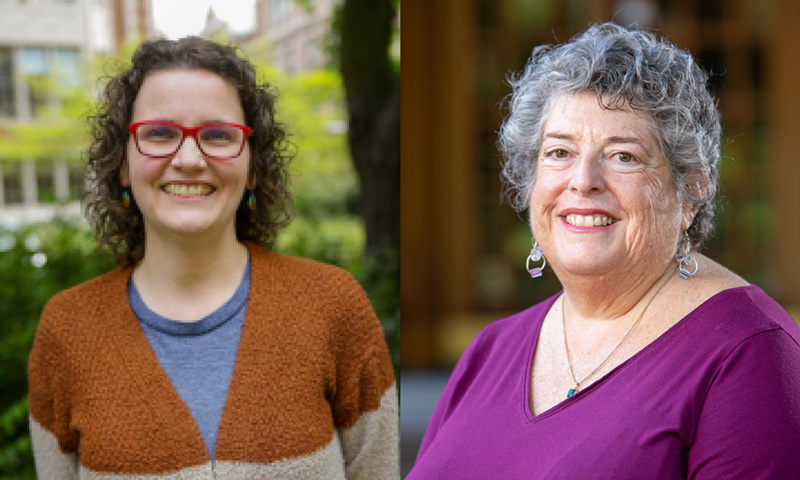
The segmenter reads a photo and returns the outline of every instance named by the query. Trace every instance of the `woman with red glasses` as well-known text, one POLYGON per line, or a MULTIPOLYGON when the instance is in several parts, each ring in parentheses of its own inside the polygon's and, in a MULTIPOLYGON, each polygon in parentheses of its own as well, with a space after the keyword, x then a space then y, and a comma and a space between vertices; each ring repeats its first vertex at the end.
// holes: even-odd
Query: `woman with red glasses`
POLYGON ((365 479, 398 477, 397 401, 392 369, 380 325, 358 283, 343 270, 308 260, 286 257, 268 250, 278 229, 289 221, 290 200, 286 183, 288 158, 284 130, 275 120, 275 97, 268 85, 258 84, 253 66, 232 48, 196 38, 144 43, 134 55, 131 67, 107 83, 99 111, 92 118, 93 140, 88 152, 87 214, 100 243, 114 252, 119 269, 55 296, 45 307, 31 354, 29 367, 31 431, 38 476, 46 479, 95 478, 200 478, 365 479))

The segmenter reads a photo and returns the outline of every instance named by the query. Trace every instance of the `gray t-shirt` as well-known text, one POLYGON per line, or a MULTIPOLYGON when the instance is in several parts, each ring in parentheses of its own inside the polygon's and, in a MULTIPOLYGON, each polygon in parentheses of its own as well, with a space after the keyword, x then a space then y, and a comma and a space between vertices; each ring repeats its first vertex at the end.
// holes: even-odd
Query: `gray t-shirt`
POLYGON ((244 321, 250 282, 250 264, 249 259, 240 285, 230 299, 218 309, 206 317, 196 322, 177 322, 161 316, 149 309, 140 296, 131 278, 128 285, 129 300, 152 349, 176 390, 191 411, 212 460, 214 460, 218 429, 231 379, 244 321))

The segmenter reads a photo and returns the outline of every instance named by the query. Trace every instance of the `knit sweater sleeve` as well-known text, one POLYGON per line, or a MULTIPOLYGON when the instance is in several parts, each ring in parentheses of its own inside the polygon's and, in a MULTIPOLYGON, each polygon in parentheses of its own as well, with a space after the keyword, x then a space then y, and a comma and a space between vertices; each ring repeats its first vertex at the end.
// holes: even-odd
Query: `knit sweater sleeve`
POLYGON ((337 350, 338 362, 337 383, 332 403, 334 419, 342 445, 347 480, 386 479, 399 479, 399 448, 397 392, 389 353, 385 342, 381 325, 360 285, 347 274, 339 283, 338 306, 334 308, 337 313, 339 329, 337 350))
POLYGON ((28 365, 30 414, 29 421, 34 457, 38 478, 61 480, 78 479, 77 433, 71 428, 70 407, 69 363, 66 357, 64 347, 51 327, 56 320, 56 310, 51 301, 44 311, 36 334, 28 365))

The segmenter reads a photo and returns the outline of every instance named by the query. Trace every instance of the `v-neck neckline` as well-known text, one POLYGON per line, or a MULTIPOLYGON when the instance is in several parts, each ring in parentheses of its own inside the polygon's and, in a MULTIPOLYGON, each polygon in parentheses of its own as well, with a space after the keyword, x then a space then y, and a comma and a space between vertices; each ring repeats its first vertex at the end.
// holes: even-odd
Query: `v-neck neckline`
POLYGON ((533 361, 534 357, 545 318, 558 299, 564 294, 563 290, 544 302, 543 310, 532 328, 526 355, 526 363, 522 369, 524 374, 522 393, 522 410, 525 423, 534 424, 543 421, 589 396, 630 365, 636 363, 649 352, 670 339, 686 324, 719 299, 735 291, 757 288, 754 284, 744 285, 723 290, 708 298, 648 344, 585 388, 538 414, 533 413, 530 403, 530 397, 532 385, 533 361))
MULTIPOLYGON (((200 428, 190 408, 177 390, 166 371, 159 361, 130 303, 125 301, 119 316, 124 327, 120 332, 129 341, 125 343, 133 346, 134 355, 122 355, 122 361, 128 365, 132 380, 138 386, 137 391, 146 392, 155 388, 165 395, 143 395, 144 400, 157 415, 168 416, 164 422, 180 422, 192 438, 190 447, 193 455, 201 451, 205 462, 216 463, 219 459, 217 453, 224 438, 223 428, 231 400, 236 396, 231 394, 236 384, 237 373, 240 368, 243 347, 250 343, 245 341, 248 330, 249 309, 245 309, 245 315, 239 340, 239 347, 234 362, 228 388, 216 434, 213 459, 205 444, 200 428), (140 365, 145 365, 146 375, 138 375, 140 365), (168 404, 156 403, 155 398, 168 404)), ((127 300, 127 288, 132 276, 132 269, 121 272, 123 276, 122 287, 126 290, 124 296, 127 300)), ((254 276, 250 274, 250 291, 254 289, 254 276)))
POLYGON ((170 384, 188 409, 212 461, 216 460, 216 447, 222 417, 229 395, 244 325, 251 281, 251 261, 250 254, 239 284, 229 299, 203 318, 194 322, 183 322, 171 320, 151 310, 139 295, 133 277, 129 278, 127 291, 130 304, 150 348, 163 372, 167 375, 170 384), (158 346, 160 337, 168 337, 181 343, 189 342, 194 345, 189 349, 201 356, 212 345, 195 343, 205 342, 208 335, 218 346, 230 341, 224 348, 229 352, 217 360, 210 368, 204 358, 197 358, 192 362, 188 372, 182 367, 176 370, 173 362, 179 361, 180 353, 169 353, 170 347, 158 346), (207 402, 196 396, 196 387, 204 384, 207 391, 218 393, 207 402), (224 333, 222 337, 211 333, 227 325, 239 331, 233 336, 224 333), (198 384, 189 378, 196 375, 207 375, 210 371, 209 383, 198 384))

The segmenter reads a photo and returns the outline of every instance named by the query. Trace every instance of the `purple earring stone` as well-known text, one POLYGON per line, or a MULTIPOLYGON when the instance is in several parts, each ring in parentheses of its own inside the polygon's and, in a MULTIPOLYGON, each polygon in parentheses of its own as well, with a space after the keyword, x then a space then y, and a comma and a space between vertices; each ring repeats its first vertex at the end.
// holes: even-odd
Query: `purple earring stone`
POLYGON ((526 266, 532 278, 536 278, 542 276, 543 272, 546 262, 542 263, 539 267, 528 268, 531 261, 536 262, 544 259, 544 255, 542 250, 537 243, 534 242, 534 244, 526 261, 526 266))

